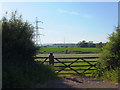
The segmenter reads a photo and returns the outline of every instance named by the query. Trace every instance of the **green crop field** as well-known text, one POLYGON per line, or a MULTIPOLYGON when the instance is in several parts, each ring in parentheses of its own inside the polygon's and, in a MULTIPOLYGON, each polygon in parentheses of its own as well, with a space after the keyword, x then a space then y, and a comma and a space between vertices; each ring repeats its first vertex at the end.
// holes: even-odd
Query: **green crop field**
POLYGON ((51 52, 56 53, 65 53, 72 54, 70 53, 75 54, 88 53, 99 53, 100 52, 100 48, 87 48, 73 47, 66 47, 68 48, 64 47, 41 47, 40 50, 41 52, 45 53, 51 52), (46 52, 44 52, 44 51, 45 51, 46 52))
MULTIPOLYGON (((54 57, 58 58, 67 57, 98 57, 100 55, 98 54, 54 54, 53 52, 54 57)), ((42 57, 48 57, 50 55, 48 54, 38 54, 35 56, 42 57)))
MULTIPOLYGON (((97 57, 100 55, 98 54, 54 54, 54 57, 57 58, 62 58, 67 57, 65 58, 70 57, 97 57)), ((71 65, 71 66, 76 65, 90 65, 88 63, 84 62, 76 62, 71 65)), ((66 68, 65 71, 61 71, 60 73, 74 73, 77 74, 72 70, 69 69, 71 68, 66 68), (70 70, 70 71, 66 71, 66 70, 70 70)), ((84 67, 71 67, 74 69, 86 69, 90 67, 91 66, 88 66, 84 67)), ((75 59, 58 59, 63 62, 66 61, 72 61, 70 62, 77 60, 75 59)), ((41 57, 47 57, 50 55, 48 54, 39 54, 36 56, 41 57)), ((65 66, 61 63, 54 63, 54 66, 65 66)), ((87 61, 97 61, 97 59, 84 59, 87 61)), ((55 70, 59 70, 65 67, 54 67, 55 70)), ((89 70, 84 73, 87 73, 92 72, 95 70, 89 70)), ((43 61, 45 59, 36 59, 39 61, 43 61)), ((91 64, 95 64, 97 62, 90 62, 91 64)), ((82 70, 78 71, 78 72, 82 73, 84 70, 82 70)), ((92 76, 92 74, 85 74, 88 76, 92 76)), ((64 64, 68 65, 71 63, 66 63, 64 64)), ((83 61, 81 59, 77 61, 83 61)), ((54 62, 59 62, 55 60, 54 60, 54 62)), ((49 64, 47 61, 45 64, 49 64)), ((90 68, 93 69, 95 69, 95 67, 90 68)), ((61 75, 64 76, 66 76, 66 74, 61 75)), ((67 76, 70 76, 70 74, 67 74, 67 76)))

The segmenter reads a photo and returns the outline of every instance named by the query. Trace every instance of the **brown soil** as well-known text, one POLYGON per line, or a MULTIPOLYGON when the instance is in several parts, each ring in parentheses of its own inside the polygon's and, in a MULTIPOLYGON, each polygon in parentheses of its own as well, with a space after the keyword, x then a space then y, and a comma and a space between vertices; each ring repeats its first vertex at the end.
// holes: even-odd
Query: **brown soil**
POLYGON ((52 80, 45 83, 40 84, 42 83, 40 83, 36 85, 32 86, 32 88, 118 88, 118 83, 113 83, 109 81, 105 81, 101 79, 99 79, 92 77, 65 77, 63 78, 55 80, 52 80))

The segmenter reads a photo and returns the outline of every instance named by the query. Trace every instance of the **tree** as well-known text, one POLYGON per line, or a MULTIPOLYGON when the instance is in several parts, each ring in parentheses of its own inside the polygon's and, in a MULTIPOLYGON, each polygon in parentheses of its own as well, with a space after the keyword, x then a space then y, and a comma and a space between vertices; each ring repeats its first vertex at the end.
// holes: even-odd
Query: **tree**
POLYGON ((89 41, 88 43, 88 47, 96 47, 96 44, 93 43, 93 41, 89 41))
POLYGON ((26 21, 26 22, 23 21, 21 16, 17 15, 17 11, 13 12, 9 20, 7 17, 3 17, 1 21, 2 23, 2 42, 3 40, 2 47, 2 84, 2 88, 27 88, 31 86, 33 84, 39 82, 43 82, 52 79, 56 77, 56 75, 52 68, 47 65, 41 64, 37 62, 34 61, 34 56, 35 56, 37 51, 37 47, 34 44, 32 40, 33 34, 33 26, 26 21))
POLYGON ((77 46, 80 47, 88 47, 88 43, 84 40, 82 42, 78 42, 77 46))
POLYGON ((105 43, 100 42, 96 44, 97 49, 98 48, 102 48, 105 44, 105 43))
POLYGON ((9 20, 8 18, 4 16, 1 21, 2 21, 2 48, 3 59, 3 63, 15 63, 19 62, 20 63, 25 62, 23 63, 28 62, 29 62, 33 61, 33 57, 36 53, 37 49, 32 40, 33 36, 33 29, 34 29, 32 25, 27 22, 28 21, 24 22, 22 19, 22 16, 21 15, 17 15, 17 11, 13 12, 12 13, 12 14, 9 20))
POLYGON ((92 43, 94 42, 92 41, 87 42, 84 40, 77 43, 78 48, 79 47, 96 47, 96 44, 92 43))

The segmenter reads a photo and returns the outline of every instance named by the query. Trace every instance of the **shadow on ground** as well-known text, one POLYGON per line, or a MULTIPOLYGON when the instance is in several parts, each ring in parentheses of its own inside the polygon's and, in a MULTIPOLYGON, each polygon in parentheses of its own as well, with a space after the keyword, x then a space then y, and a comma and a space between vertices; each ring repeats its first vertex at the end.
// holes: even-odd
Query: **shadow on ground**
POLYGON ((63 77, 65 78, 61 78, 56 80, 47 81, 46 83, 41 83, 43 84, 40 83, 36 85, 33 87, 31 88, 35 88, 31 90, 35 90, 36 88, 39 89, 48 89, 52 88, 56 89, 54 88, 58 89, 56 88, 60 89, 67 88, 65 89, 80 90, 120 90, 118 88, 112 87, 114 88, 109 88, 101 86, 99 86, 105 84, 106 83, 102 81, 104 80, 100 80, 91 78, 90 77, 84 80, 82 80, 83 78, 82 79, 78 79, 77 77, 77 79, 73 77, 72 78, 70 77, 63 77), (95 84, 97 83, 95 82, 101 82, 99 83, 95 84), (86 82, 89 81, 91 82, 86 82), (102 82, 103 84, 101 84, 102 82), (100 87, 97 87, 98 86, 100 87), (95 87, 97 88, 94 88, 95 87))

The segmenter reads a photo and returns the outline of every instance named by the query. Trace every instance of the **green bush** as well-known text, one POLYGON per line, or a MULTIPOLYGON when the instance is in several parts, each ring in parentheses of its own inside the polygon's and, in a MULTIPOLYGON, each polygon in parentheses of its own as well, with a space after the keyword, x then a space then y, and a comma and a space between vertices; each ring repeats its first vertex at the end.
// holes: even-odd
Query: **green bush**
POLYGON ((13 12, 10 19, 6 18, 8 17, 3 17, 2 20, 2 47, 3 60, 3 64, 6 63, 15 63, 19 62, 17 63, 25 62, 23 63, 32 61, 33 56, 36 54, 37 47, 34 44, 32 40, 33 34, 33 28, 34 30, 33 26, 26 21, 26 22, 23 21, 21 16, 18 15, 16 11, 14 12, 13 12))
POLYGON ((36 54, 38 49, 34 44, 32 40, 33 36, 33 29, 34 29, 32 25, 27 22, 25 22, 23 21, 21 16, 17 15, 17 11, 13 12, 9 20, 7 17, 3 17, 1 21, 2 23, 2 59, 2 77, 3 75, 2 82, 2 87, 5 88, 14 88, 29 87, 30 85, 35 83, 44 81, 55 78, 56 76, 56 75, 53 70, 50 66, 43 65, 38 63, 34 61, 34 57, 36 54))
POLYGON ((98 70, 94 73, 95 75, 95 76, 99 77, 103 77, 109 80, 112 80, 117 81, 118 77, 118 71, 120 67, 120 27, 118 27, 120 26, 116 27, 116 31, 112 33, 109 37, 109 39, 110 41, 106 43, 106 45, 104 46, 100 55, 100 57, 96 65, 97 69, 98 70))
POLYGON ((41 64, 35 63, 31 63, 33 64, 30 64, 26 66, 23 64, 24 65, 18 64, 16 65, 18 66, 14 66, 13 64, 6 65, 5 69, 4 67, 3 76, 3 88, 28 88, 32 85, 36 84, 37 83, 41 83, 52 79, 56 79, 57 78, 57 74, 55 74, 53 68, 52 70, 50 66, 48 66, 41 64))
POLYGON ((113 82, 118 82, 118 69, 114 70, 105 71, 103 77, 104 79, 109 80, 113 82))

